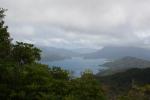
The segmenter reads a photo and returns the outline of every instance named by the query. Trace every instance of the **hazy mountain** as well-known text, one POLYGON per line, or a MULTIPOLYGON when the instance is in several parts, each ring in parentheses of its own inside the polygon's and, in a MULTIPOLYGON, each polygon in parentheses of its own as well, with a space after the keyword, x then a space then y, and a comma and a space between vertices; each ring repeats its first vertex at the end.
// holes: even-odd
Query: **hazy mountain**
POLYGON ((70 51, 76 52, 82 54, 92 53, 97 51, 99 49, 87 48, 74 48, 69 50, 72 50, 70 51))
POLYGON ((60 48, 50 47, 40 47, 42 51, 42 61, 54 61, 59 60, 70 59, 75 56, 78 56, 80 54, 75 52, 74 52, 70 50, 60 48))
POLYGON ((106 75, 107 74, 111 74, 122 71, 132 68, 148 68, 149 67, 150 69, 150 61, 137 58, 133 57, 131 57, 127 56, 127 57, 122 58, 114 61, 105 63, 101 66, 105 67, 109 68, 108 69, 102 72, 101 73, 101 74, 106 75))
POLYGON ((116 59, 121 58, 126 56, 130 56, 144 59, 150 59, 150 50, 148 49, 141 48, 135 47, 104 47, 104 48, 93 53, 91 53, 83 55, 83 57, 87 59, 100 58, 112 59, 116 59))

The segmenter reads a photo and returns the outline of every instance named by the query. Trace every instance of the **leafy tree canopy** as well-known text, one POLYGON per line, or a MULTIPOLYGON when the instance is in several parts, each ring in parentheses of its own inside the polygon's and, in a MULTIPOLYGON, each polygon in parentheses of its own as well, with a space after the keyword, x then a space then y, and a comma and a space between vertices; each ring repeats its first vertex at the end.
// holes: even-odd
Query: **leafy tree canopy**
POLYGON ((17 42, 15 43, 17 44, 13 45, 12 56, 15 61, 20 64, 29 64, 41 59, 40 54, 41 50, 35 47, 34 46, 34 45, 26 43, 21 42, 17 42))
POLYGON ((8 30, 7 32, 8 27, 4 25, 4 23, 3 19, 5 15, 4 16, 4 12, 7 10, 0 8, 0 61, 3 60, 8 59, 10 55, 11 47, 11 40, 8 30))

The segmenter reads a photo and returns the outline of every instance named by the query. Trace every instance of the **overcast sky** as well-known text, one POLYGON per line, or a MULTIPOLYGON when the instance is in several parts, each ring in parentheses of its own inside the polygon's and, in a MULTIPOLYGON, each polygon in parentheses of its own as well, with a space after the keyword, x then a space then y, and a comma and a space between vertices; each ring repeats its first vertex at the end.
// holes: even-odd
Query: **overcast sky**
POLYGON ((106 46, 127 46, 150 47, 150 0, 0 0, 0 7, 8 9, 6 18, 6 22, 9 27, 9 31, 14 40, 23 41, 40 45, 49 46, 53 46, 67 48, 81 48, 79 47, 88 48, 98 48, 106 46))

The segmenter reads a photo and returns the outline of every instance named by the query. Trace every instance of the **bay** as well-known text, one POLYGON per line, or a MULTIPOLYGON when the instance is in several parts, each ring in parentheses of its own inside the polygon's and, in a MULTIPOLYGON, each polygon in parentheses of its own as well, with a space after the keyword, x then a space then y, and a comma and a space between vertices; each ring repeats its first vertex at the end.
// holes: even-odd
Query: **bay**
POLYGON ((106 69, 105 67, 99 66, 105 63, 106 62, 108 61, 105 59, 86 59, 79 57, 73 57, 72 59, 68 59, 56 61, 43 62, 41 63, 48 64, 51 68, 51 66, 55 66, 60 67, 64 69, 69 70, 69 71, 74 73, 72 74, 75 76, 80 76, 83 71, 87 70, 87 69, 92 71, 94 74, 98 72, 106 69))

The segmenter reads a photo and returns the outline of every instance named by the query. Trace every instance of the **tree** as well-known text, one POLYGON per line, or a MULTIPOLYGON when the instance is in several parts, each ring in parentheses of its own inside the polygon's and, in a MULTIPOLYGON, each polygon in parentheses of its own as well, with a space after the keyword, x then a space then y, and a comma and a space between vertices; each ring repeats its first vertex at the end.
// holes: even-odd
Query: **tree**
POLYGON ((0 20, 1 22, 5 15, 4 14, 4 13, 6 10, 7 9, 0 8, 0 20))
POLYGON ((11 49, 11 40, 8 30, 7 32, 8 27, 4 25, 4 21, 3 20, 5 15, 4 14, 4 13, 6 10, 2 8, 0 8, 0 62, 2 60, 6 60, 7 58, 7 61, 10 55, 11 49))
POLYGON ((81 78, 72 79, 71 82, 71 87, 69 87, 70 89, 69 95, 67 95, 65 99, 68 100, 106 100, 105 96, 101 87, 100 83, 98 82, 97 81, 94 77, 94 76, 91 72, 87 71, 88 72, 84 71, 81 77, 81 78))
POLYGON ((139 86, 135 87, 128 91, 127 95, 119 96, 117 100, 150 100, 150 84, 149 84, 142 86, 143 87, 139 86))
POLYGON ((66 70, 61 69, 63 68, 58 67, 54 67, 56 66, 49 68, 50 75, 54 78, 60 80, 67 80, 71 77, 69 77, 69 72, 66 70))
POLYGON ((30 64, 35 62, 36 61, 40 60, 41 58, 40 54, 41 50, 35 47, 34 46, 34 45, 26 43, 21 42, 17 42, 15 43, 17 44, 13 45, 12 56, 15 62, 21 65, 26 64, 30 64))

